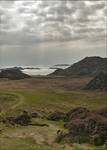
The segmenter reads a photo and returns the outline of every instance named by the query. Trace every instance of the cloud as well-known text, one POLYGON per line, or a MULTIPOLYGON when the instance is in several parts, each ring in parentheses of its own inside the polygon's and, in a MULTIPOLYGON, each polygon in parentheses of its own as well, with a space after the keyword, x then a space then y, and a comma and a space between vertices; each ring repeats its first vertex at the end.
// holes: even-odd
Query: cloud
POLYGON ((94 54, 104 56, 105 52, 106 42, 106 23, 107 19, 106 17, 107 9, 107 5, 105 0, 94 1, 94 0, 87 1, 85 0, 79 0, 75 1, 69 0, 41 0, 37 1, 33 0, 32 1, 28 0, 13 0, 9 1, 5 0, 0 2, 0 50, 4 54, 2 59, 7 60, 7 62, 16 63, 22 63, 26 64, 29 58, 29 63, 33 64, 42 62, 47 64, 51 62, 56 63, 56 61, 60 63, 61 61, 65 60, 70 62, 71 56, 77 58, 77 54, 80 55, 78 58, 83 55, 90 54, 91 56, 92 50, 94 54), (24 58, 26 60, 21 60, 24 58), (19 58, 21 59, 19 62, 19 58), (14 59, 13 61, 12 56, 14 59))
MULTIPOLYGON (((8 36, 9 32, 11 37, 12 35, 14 39, 15 38, 15 34, 11 34, 13 32, 17 34, 18 33, 22 34, 25 33, 25 34, 29 39, 31 42, 30 38, 35 36, 35 42, 40 42, 50 40, 48 41, 53 40, 53 41, 57 40, 61 41, 66 40, 73 40, 77 38, 77 39, 86 38, 86 32, 91 33, 89 32, 94 32, 94 36, 99 33, 103 32, 105 23, 105 14, 106 8, 105 1, 92 1, 87 3, 87 1, 45 1, 41 0, 43 1, 8 1, 10 2, 5 1, 1 1, 0 4, 1 26, 1 31, 7 33, 7 37, 8 36), (79 31, 79 32, 76 31, 77 27, 79 31), (81 31, 81 35, 80 37, 80 33, 81 31)), ((26 43, 27 42, 26 37, 22 41, 26 43)), ((24 38, 23 34, 21 36, 24 38)), ((16 39, 17 41, 17 36, 16 39)))

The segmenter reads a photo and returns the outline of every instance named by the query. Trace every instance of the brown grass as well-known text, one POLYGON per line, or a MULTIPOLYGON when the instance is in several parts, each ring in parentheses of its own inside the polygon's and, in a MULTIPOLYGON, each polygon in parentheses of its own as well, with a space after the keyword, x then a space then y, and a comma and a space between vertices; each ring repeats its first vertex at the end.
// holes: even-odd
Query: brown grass
POLYGON ((0 89, 13 89, 11 90, 16 89, 39 89, 43 88, 44 90, 44 88, 49 89, 59 89, 70 90, 81 89, 92 79, 90 78, 82 78, 66 79, 58 79, 42 78, 29 78, 31 79, 15 80, 9 80, 3 79, 5 80, 1 79, 0 82, 0 89))

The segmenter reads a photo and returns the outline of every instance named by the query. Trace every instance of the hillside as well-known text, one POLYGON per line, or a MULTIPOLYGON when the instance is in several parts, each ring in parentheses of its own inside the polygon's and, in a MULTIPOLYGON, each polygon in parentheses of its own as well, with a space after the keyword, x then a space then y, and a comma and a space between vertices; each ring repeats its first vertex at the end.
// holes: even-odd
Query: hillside
POLYGON ((75 77, 80 77, 85 76, 92 77, 97 75, 98 73, 103 72, 107 72, 107 58, 96 57, 96 56, 94 57, 87 57, 80 61, 76 63, 65 69, 59 69, 54 72, 51 74, 49 75, 52 76, 60 76, 75 77))
POLYGON ((104 73, 102 72, 100 73, 86 85, 85 89, 90 89, 88 90, 92 89, 90 90, 97 89, 103 89, 107 90, 107 73, 104 73))
POLYGON ((14 80, 27 78, 30 77, 30 76, 22 72, 20 69, 16 68, 9 68, 11 69, 7 69, 1 70, 0 74, 0 78, 6 78, 14 80))

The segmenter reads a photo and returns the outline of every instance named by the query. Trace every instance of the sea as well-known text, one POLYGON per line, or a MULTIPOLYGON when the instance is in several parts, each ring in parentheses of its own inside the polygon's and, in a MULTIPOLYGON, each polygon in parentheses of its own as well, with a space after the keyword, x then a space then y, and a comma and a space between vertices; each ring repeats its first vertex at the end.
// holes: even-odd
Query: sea
MULTIPOLYGON (((38 75, 44 76, 49 74, 52 73, 59 68, 64 69, 70 66, 58 65, 60 66, 56 65, 58 66, 44 66, 40 65, 42 66, 21 66, 21 68, 23 68, 21 71, 29 75, 34 76, 40 76, 38 75)), ((0 69, 12 68, 17 66, 4 66, 0 69)))
POLYGON ((41 76, 45 75, 44 76, 49 74, 52 73, 59 68, 64 69, 68 67, 66 66, 61 66, 53 67, 49 66, 51 67, 47 66, 41 66, 39 67, 38 65, 37 69, 29 69, 31 68, 22 70, 23 72, 29 75, 31 75, 36 76, 34 75, 38 76, 36 75, 43 75, 41 76))

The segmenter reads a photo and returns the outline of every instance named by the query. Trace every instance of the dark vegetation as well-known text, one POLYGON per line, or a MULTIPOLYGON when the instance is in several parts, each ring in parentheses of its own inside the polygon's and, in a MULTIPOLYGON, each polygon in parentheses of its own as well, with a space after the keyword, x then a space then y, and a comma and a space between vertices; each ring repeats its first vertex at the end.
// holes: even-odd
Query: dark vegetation
POLYGON ((23 126, 28 125, 31 123, 31 118, 27 111, 23 111, 23 113, 22 114, 15 117, 12 116, 11 118, 11 116, 7 117, 1 119, 1 122, 5 123, 7 125, 14 125, 12 126, 16 125, 14 124, 25 125, 23 126))
POLYGON ((66 116, 66 114, 62 112, 53 112, 55 113, 51 113, 48 117, 49 120, 57 121, 62 120, 64 120, 66 116))
POLYGON ((55 140, 57 142, 61 142, 65 141, 73 143, 77 142, 78 143, 88 143, 93 144, 97 146, 99 146, 103 145, 107 143, 107 107, 97 110, 92 111, 84 107, 79 107, 72 109, 67 113, 59 112, 55 112, 48 114, 50 115, 45 116, 45 113, 44 115, 40 117, 40 115, 35 110, 35 114, 33 111, 33 115, 31 112, 23 111, 23 113, 14 117, 13 116, 9 117, 2 118, 0 121, 8 126, 9 125, 13 126, 18 125, 24 126, 33 125, 31 126, 49 127, 49 125, 45 123, 32 123, 32 119, 35 118, 44 118, 44 117, 48 120, 57 121, 61 121, 61 119, 64 123, 64 127, 66 130, 56 130, 57 136, 55 140))
POLYGON ((89 143, 93 144, 97 146, 106 144, 107 142, 107 107, 103 109, 95 111, 91 111, 86 108, 82 107, 78 107, 70 111, 66 114, 66 119, 64 116, 65 122, 64 126, 67 130, 68 128, 68 132, 62 132, 64 131, 59 132, 57 137, 56 140, 58 142, 65 140, 71 141, 72 142, 85 143, 89 143))
POLYGON ((27 78, 31 77, 30 76, 24 73, 18 68, 11 68, 9 69, 5 69, 1 70, 0 74, 0 78, 5 78, 13 80, 17 80, 27 78))
POLYGON ((20 115, 14 116, 2 117, 0 118, 0 122, 1 122, 8 126, 10 125, 13 126, 17 125, 26 126, 30 125, 35 126, 42 126, 40 127, 44 126, 47 126, 48 128, 48 125, 43 123, 42 124, 38 123, 32 123, 32 119, 35 118, 40 118, 44 117, 40 115, 36 112, 34 113, 35 112, 32 113, 24 110, 20 115))

